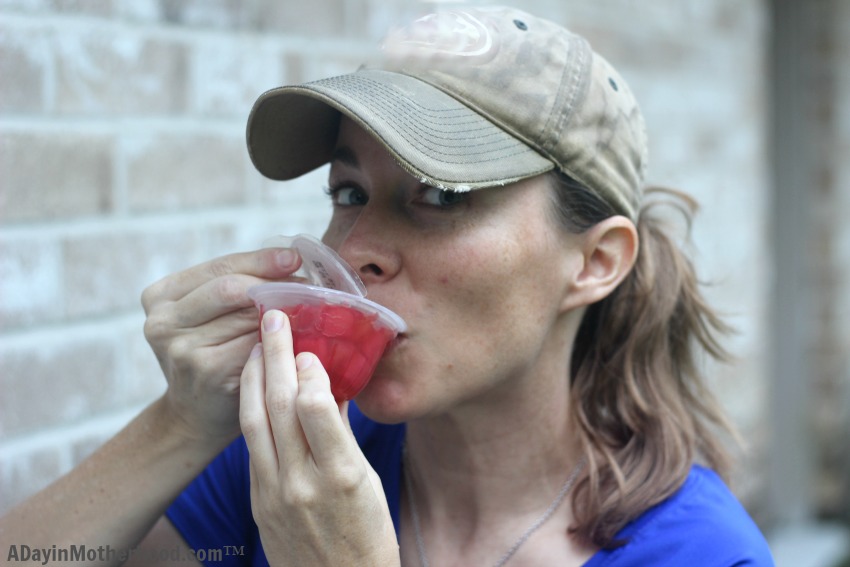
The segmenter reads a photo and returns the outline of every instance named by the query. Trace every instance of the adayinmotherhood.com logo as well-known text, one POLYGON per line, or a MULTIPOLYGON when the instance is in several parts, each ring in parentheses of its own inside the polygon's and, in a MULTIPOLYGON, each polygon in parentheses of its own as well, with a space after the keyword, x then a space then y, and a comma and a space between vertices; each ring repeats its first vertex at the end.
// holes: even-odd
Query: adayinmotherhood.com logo
POLYGON ((154 564, 160 562, 196 562, 222 562, 224 557, 245 555, 244 546, 223 546, 219 548, 207 549, 187 550, 178 547, 155 549, 145 548, 115 549, 108 545, 95 547, 84 545, 72 545, 65 547, 54 545, 50 547, 39 547, 22 544, 13 544, 8 549, 7 562, 36 562, 46 566, 53 563, 117 561, 123 563, 131 558, 140 559, 146 564, 154 564))

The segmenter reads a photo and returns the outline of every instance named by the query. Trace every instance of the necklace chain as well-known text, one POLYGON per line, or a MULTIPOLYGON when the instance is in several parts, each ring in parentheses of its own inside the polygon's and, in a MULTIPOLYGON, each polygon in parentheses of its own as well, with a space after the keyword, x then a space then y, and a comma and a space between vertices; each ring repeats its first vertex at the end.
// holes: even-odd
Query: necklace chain
MULTIPOLYGON (((553 501, 542 515, 524 531, 524 532, 492 567, 503 567, 519 549, 540 527, 546 523, 563 502, 579 475, 584 465, 584 457, 582 457, 563 485, 553 501)), ((413 491, 411 476, 409 470, 411 466, 405 445, 404 450, 404 478, 407 491, 418 554, 421 567, 430 567, 421 531, 419 515, 413 491)))

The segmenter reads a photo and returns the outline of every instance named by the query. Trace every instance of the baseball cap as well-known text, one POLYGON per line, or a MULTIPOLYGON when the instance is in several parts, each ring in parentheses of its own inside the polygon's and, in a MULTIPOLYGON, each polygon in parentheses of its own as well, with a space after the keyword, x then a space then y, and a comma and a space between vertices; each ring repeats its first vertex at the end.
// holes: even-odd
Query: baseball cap
POLYGON ((447 190, 465 191, 508 184, 557 169, 574 178, 626 216, 637 219, 647 158, 647 142, 644 121, 632 92, 617 71, 580 36, 555 23, 509 7, 472 7, 433 13, 389 33, 382 42, 380 59, 349 74, 270 90, 258 98, 247 121, 247 145, 252 162, 263 175, 276 180, 293 179, 330 161, 334 149, 340 117, 343 113, 375 137, 407 172, 429 185, 447 190))

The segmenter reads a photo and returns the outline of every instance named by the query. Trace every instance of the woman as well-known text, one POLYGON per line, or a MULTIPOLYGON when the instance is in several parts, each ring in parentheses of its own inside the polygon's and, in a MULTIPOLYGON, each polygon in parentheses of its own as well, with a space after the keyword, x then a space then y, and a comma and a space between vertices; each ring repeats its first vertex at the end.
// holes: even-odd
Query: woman
POLYGON ((481 8, 426 17, 386 38, 382 64, 347 76, 271 91, 259 99, 249 120, 248 142, 253 162, 265 176, 286 180, 329 162, 333 217, 323 239, 358 271, 372 299, 400 313, 410 328, 389 349, 355 405, 334 402, 326 374, 315 355, 293 352, 287 317, 275 310, 264 314, 262 345, 255 345, 256 314, 243 292, 257 282, 285 279, 300 263, 289 249, 232 255, 166 278, 145 291, 146 332, 169 381, 169 391, 85 464, 4 519, 4 531, 26 526, 34 541, 102 544, 121 551, 142 542, 127 564, 148 564, 151 551, 175 549, 218 564, 327 565, 773 565, 764 538, 716 474, 726 463, 715 433, 726 425, 694 365, 695 346, 722 357, 715 335, 724 326, 701 299, 691 267, 641 200, 646 144, 640 112, 624 80, 582 40, 565 29, 517 10, 481 8), (57 502, 68 510, 68 518, 38 523, 57 502))

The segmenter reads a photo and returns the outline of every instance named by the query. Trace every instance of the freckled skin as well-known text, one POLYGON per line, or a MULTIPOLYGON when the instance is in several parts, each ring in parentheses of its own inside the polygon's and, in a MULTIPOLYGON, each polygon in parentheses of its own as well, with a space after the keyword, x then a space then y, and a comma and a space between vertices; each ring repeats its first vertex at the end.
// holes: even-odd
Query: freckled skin
POLYGON ((451 207, 426 206, 416 200, 423 186, 399 167, 378 143, 350 121, 343 119, 337 145, 353 152, 357 163, 332 162, 329 186, 356 185, 369 200, 356 206, 336 206, 324 239, 364 278, 370 298, 401 314, 409 326, 408 337, 385 357, 357 401, 366 414, 379 421, 394 422, 445 411, 456 406, 490 398, 510 400, 516 387, 528 388, 529 376, 556 375, 552 380, 565 381, 569 353, 565 346, 570 339, 561 303, 566 288, 565 275, 579 262, 573 235, 565 233, 550 219, 551 188, 545 178, 539 177, 509 186, 472 191, 451 207))

